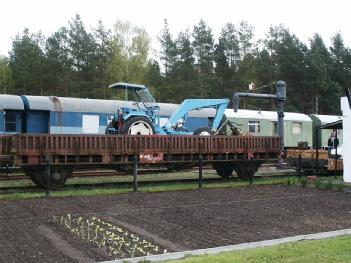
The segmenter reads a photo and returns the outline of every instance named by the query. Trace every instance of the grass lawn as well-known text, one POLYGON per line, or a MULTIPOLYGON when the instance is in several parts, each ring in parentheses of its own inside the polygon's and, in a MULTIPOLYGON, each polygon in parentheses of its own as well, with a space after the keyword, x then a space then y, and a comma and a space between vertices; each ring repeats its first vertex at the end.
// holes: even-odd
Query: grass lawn
POLYGON ((220 253, 216 255, 212 255, 188 257, 184 260, 168 261, 172 263, 208 263, 212 262, 221 263, 229 263, 243 262, 247 263, 278 262, 320 263, 341 262, 351 262, 351 236, 343 236, 343 237, 321 240, 307 241, 303 241, 278 245, 267 248, 262 248, 220 253))

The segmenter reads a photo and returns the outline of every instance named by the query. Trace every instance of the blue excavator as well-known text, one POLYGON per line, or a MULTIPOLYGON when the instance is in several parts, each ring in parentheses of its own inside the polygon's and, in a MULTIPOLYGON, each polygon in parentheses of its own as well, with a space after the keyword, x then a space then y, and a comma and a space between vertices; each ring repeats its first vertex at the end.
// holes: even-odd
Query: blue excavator
POLYGON ((225 111, 229 103, 229 99, 187 99, 183 101, 164 125, 160 125, 159 107, 150 92, 148 88, 144 85, 118 82, 108 86, 113 89, 125 91, 125 100, 128 101, 128 95, 131 91, 136 102, 135 101, 136 108, 123 107, 115 113, 112 120, 108 125, 106 129, 106 134, 151 135, 210 135, 216 133, 219 127, 225 111), (195 110, 203 109, 206 108, 212 108, 217 110, 212 123, 212 127, 201 127, 193 132, 188 131, 186 122, 189 112, 195 110))

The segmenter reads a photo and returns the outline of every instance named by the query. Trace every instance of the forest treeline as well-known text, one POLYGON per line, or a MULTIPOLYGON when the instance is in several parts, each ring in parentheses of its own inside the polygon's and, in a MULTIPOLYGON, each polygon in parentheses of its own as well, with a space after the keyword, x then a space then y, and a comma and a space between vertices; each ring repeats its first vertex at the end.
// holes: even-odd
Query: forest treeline
MULTIPOLYGON (((119 21, 115 23, 112 29, 107 29, 100 20, 94 28, 87 28, 78 14, 50 36, 45 36, 41 33, 33 33, 26 29, 14 38, 11 49, 7 57, 0 58, 0 92, 10 94, 45 95, 98 98, 112 98, 116 95, 108 88, 108 84, 119 81, 147 84, 158 101, 179 103, 185 98, 211 98, 232 97, 234 91, 247 91, 249 83, 255 83, 256 87, 262 87, 259 92, 274 93, 274 87, 270 84, 278 80, 287 81, 287 110, 305 113, 315 113, 317 97, 320 114, 339 114, 339 99, 343 94, 343 88, 351 85, 351 50, 345 45, 341 33, 336 33, 331 39, 331 44, 328 48, 320 35, 314 34, 307 45, 301 41, 283 25, 271 26, 263 39, 255 40, 253 27, 244 21, 236 25, 229 23, 224 25, 218 39, 214 39, 213 31, 202 19, 195 25, 173 37, 166 19, 157 40, 160 45, 160 50, 152 51, 150 37, 144 29, 126 22, 119 21)), ((272 109, 274 103, 259 101, 247 100, 240 106, 255 109, 272 109)))

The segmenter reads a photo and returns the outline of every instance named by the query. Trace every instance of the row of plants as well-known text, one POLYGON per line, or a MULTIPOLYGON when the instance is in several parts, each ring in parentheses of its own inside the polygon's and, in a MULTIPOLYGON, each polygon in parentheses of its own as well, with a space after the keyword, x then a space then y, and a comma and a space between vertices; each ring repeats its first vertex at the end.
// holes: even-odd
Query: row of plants
POLYGON ((303 177, 299 179, 300 178, 294 177, 289 177, 286 182, 287 185, 300 185, 303 187, 308 187, 306 186, 312 187, 314 186, 315 188, 320 189, 334 190, 341 191, 345 188, 345 186, 342 181, 343 180, 337 180, 329 178, 327 179, 317 178, 314 180, 309 181, 307 178, 303 177))
POLYGON ((120 258, 144 256, 164 253, 168 253, 167 249, 162 248, 155 244, 123 228, 101 219, 95 216, 88 218, 80 216, 74 216, 70 214, 59 216, 55 216, 52 218, 52 222, 58 225, 85 242, 97 247, 99 250, 108 254, 114 258, 120 258))

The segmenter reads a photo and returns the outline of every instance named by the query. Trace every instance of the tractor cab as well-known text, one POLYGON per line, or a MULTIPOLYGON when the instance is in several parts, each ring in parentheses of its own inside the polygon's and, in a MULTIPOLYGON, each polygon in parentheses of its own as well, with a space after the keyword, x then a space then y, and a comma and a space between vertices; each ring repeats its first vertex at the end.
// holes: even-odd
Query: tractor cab
MULTIPOLYGON (((112 88, 116 90, 120 90, 124 91, 124 97, 126 102, 128 101, 130 97, 132 98, 139 111, 143 110, 144 111, 152 112, 160 110, 159 109, 159 107, 151 94, 146 86, 137 84, 133 84, 125 83, 118 82, 110 85, 109 88, 112 88)), ((131 110, 129 109, 131 108, 123 108, 127 111, 131 110)))
POLYGON ((109 88, 110 88, 124 92, 125 107, 121 107, 121 109, 116 112, 112 120, 108 125, 106 129, 106 133, 111 134, 120 133, 137 134, 148 135, 153 134, 152 129, 152 123, 158 123, 159 121, 158 115, 159 107, 151 94, 146 86, 144 85, 118 82, 110 85, 109 88), (137 117, 141 118, 145 118, 149 122, 145 127, 145 124, 138 122, 137 126, 133 125, 135 129, 131 129, 126 130, 126 126, 128 119, 137 117), (129 102, 131 98, 133 102, 129 102))

